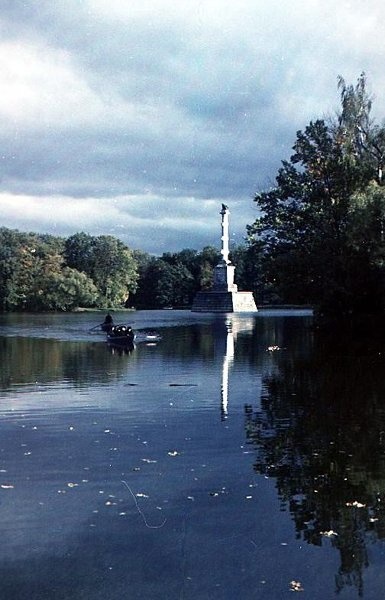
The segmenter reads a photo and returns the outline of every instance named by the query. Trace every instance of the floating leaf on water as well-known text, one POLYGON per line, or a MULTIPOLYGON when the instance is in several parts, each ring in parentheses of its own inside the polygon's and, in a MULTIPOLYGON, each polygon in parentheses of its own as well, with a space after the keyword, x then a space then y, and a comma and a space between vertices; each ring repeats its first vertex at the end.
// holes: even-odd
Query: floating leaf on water
POLYGON ((304 591, 304 589, 301 583, 301 582, 293 580, 292 580, 289 585, 290 585, 290 590, 295 592, 304 591))

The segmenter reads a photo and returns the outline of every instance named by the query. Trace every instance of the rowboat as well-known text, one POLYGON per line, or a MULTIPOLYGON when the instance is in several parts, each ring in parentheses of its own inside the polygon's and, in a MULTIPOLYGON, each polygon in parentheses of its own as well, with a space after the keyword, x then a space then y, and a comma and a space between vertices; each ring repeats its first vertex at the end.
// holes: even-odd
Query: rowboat
POLYGON ((121 325, 112 327, 110 331, 107 334, 107 341, 111 344, 130 346, 143 342, 148 343, 155 343, 161 340, 161 335, 154 331, 145 331, 143 330, 134 332, 130 326, 121 325))
POLYGON ((133 346, 134 344, 135 335, 131 327, 123 325, 114 326, 108 331, 107 336, 107 340, 109 343, 122 345, 129 346, 133 346))

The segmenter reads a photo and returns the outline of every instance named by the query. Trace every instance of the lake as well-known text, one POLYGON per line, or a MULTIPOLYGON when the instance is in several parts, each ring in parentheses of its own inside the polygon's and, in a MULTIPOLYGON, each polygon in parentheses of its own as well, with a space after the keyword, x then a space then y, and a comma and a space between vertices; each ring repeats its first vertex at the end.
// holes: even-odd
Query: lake
POLYGON ((0 533, 0 569, 2 598, 9 600, 109 600, 134 599, 155 600, 286 599, 297 593, 313 600, 361 598, 379 600, 385 591, 385 395, 384 356, 380 348, 356 348, 346 341, 329 341, 316 333, 310 311, 261 311, 254 315, 215 315, 168 310, 114 313, 115 322, 130 323, 135 330, 157 330, 163 338, 157 343, 138 343, 130 352, 108 346, 103 334, 91 329, 102 320, 99 313, 0 315, 0 533))

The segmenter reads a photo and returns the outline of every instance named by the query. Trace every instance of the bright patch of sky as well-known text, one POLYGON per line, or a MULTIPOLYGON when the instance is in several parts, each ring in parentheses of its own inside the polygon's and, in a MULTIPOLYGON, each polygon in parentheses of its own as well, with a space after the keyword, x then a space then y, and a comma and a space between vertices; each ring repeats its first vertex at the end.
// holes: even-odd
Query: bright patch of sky
POLYGON ((382 67, 385 44, 381 23, 385 21, 385 6, 376 0, 340 2, 329 0, 237 0, 140 0, 3 0, 0 7, 0 145, 0 226, 67 236, 82 230, 93 235, 114 234, 131 247, 157 254, 208 245, 220 246, 220 203, 225 202, 231 210, 230 227, 232 243, 241 243, 256 215, 253 194, 272 185, 281 160, 289 157, 297 129, 304 129, 309 121, 333 114, 339 105, 337 78, 341 74, 348 83, 354 83, 362 71, 366 72, 370 88, 374 93, 374 114, 381 123, 385 112, 385 73, 382 67))

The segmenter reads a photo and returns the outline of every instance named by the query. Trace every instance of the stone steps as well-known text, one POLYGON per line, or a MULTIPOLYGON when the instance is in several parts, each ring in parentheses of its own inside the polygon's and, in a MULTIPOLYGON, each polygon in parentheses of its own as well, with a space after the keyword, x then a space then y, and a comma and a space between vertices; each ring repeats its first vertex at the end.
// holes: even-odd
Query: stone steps
POLYGON ((196 294, 191 308, 192 312, 257 312, 257 308, 253 296, 252 292, 208 291, 201 291, 196 294))

